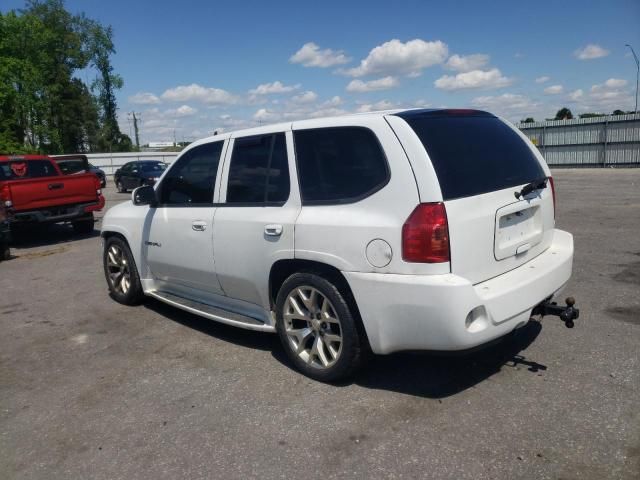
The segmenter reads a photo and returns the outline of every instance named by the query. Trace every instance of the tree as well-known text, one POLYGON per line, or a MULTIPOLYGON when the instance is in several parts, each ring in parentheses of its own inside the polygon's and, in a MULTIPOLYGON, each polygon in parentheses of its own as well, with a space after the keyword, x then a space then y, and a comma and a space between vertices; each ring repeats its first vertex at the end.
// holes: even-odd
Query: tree
POLYGON ((556 113, 555 120, 568 120, 573 119, 573 117, 572 113, 567 107, 563 107, 556 113))
POLYGON ((65 9, 63 0, 28 0, 25 10, 0 13, 0 150, 7 152, 29 152, 37 151, 49 153, 101 151, 124 148, 132 142, 120 132, 117 120, 117 108, 114 91, 122 86, 122 78, 115 74, 110 63, 110 55, 115 52, 112 37, 112 30, 82 15, 73 15, 65 9), (99 76, 92 86, 96 94, 76 76, 78 71, 94 67, 99 76))
POLYGON ((612 115, 621 115, 625 114, 625 112, 621 110, 617 109, 613 111, 612 115))
POLYGON ((532 117, 527 117, 527 118, 521 121, 521 123, 534 123, 535 121, 536 120, 532 117))

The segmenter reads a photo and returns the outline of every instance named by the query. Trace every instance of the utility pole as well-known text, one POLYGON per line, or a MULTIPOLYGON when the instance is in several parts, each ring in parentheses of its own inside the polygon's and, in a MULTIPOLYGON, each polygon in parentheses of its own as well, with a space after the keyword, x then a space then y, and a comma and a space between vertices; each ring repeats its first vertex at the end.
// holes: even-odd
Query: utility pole
POLYGON ((635 105, 634 112, 637 113, 638 111, 638 88, 640 73, 640 62, 633 48, 630 44, 625 44, 631 51, 635 61, 637 69, 636 78, 636 84, 635 105))
POLYGON ((140 119, 141 113, 139 112, 131 111, 133 112, 128 112, 127 116, 129 121, 129 127, 130 129, 129 134, 131 137, 131 118, 133 119, 133 123, 135 138, 135 144, 139 151, 140 146, 139 139, 139 133, 138 120, 140 119))

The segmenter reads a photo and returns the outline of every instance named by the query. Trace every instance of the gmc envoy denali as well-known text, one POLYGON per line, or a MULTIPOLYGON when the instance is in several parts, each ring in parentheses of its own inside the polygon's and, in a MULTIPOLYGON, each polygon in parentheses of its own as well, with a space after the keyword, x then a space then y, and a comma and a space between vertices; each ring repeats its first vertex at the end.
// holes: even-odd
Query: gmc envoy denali
POLYGON ((353 115, 266 126, 209 137, 189 145, 154 185, 136 188, 130 201, 111 208, 103 219, 104 271, 112 298, 130 306, 148 296, 203 317, 247 329, 277 333, 291 362, 303 373, 318 380, 331 381, 353 374, 369 353, 384 354, 402 350, 463 351, 495 340, 526 324, 533 313, 559 315, 570 328, 578 314, 570 297, 562 308, 551 301, 571 277, 573 253, 573 235, 555 228, 555 196, 553 179, 540 153, 517 128, 490 113, 474 110, 431 110, 417 109, 353 115))

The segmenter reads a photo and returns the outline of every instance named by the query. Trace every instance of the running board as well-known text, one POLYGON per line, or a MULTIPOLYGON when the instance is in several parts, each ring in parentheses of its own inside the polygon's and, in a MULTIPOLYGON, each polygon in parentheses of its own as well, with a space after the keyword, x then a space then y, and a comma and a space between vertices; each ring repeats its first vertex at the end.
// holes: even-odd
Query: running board
POLYGON ((150 296, 170 305, 186 311, 215 321, 242 328, 252 330, 270 332, 275 332, 275 327, 264 323, 257 319, 229 311, 203 303, 182 297, 168 292, 153 290, 146 293, 150 296))

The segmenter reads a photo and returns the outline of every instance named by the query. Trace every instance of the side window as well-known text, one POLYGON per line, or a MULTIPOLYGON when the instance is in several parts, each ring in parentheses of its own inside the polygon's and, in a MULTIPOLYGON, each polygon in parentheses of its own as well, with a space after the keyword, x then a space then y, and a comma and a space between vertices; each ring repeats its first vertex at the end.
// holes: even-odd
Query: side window
POLYGON ((294 137, 301 194, 303 203, 310 204, 325 204, 354 202, 374 193, 386 185, 390 177, 387 161, 377 137, 371 130, 361 127, 334 127, 294 131, 294 137))
POLYGON ((280 133, 235 139, 230 166, 226 202, 231 203, 258 204, 270 203, 283 204, 289 198, 290 186, 285 134, 280 133))
POLYGON ((178 159, 164 178, 160 186, 160 203, 167 205, 213 204, 214 187, 216 175, 224 141, 213 142, 195 147, 188 151, 178 159))

